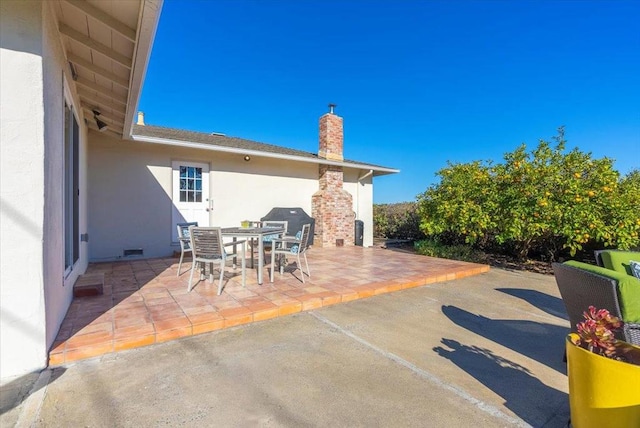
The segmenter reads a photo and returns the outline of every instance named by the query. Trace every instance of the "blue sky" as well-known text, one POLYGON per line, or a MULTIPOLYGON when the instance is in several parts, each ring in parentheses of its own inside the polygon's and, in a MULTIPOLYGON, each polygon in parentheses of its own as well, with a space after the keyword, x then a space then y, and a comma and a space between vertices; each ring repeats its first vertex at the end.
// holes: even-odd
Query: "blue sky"
POLYGON ((337 103, 336 113, 344 118, 345 158, 401 169, 401 173, 374 179, 374 203, 409 202, 438 180, 434 173, 451 161, 456 163, 491 159, 496 161, 523 142, 533 149, 540 139, 550 140, 559 126, 565 126, 569 149, 576 147, 597 157, 615 158, 615 168, 624 174, 640 166, 640 1, 453 1, 221 0, 209 1, 165 0, 139 106, 148 124, 224 134, 312 152, 318 151, 318 118, 327 111, 327 103, 337 103))

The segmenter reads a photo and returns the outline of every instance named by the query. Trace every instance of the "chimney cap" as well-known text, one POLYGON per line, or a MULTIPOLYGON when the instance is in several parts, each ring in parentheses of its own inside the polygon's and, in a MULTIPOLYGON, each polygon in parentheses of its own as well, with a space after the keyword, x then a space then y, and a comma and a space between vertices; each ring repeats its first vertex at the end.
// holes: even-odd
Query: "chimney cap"
POLYGON ((334 114, 334 108, 337 107, 337 104, 333 103, 329 103, 331 104, 328 104, 329 109, 329 113, 332 114, 334 114))

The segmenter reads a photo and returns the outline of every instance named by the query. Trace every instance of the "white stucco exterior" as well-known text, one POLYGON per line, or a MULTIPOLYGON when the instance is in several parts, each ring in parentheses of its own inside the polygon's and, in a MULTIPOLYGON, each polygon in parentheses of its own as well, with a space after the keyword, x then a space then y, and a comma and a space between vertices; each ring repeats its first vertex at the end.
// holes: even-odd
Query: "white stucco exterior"
MULTIPOLYGON (((0 223, 2 268, 0 272, 0 377, 17 375, 45 367, 49 348, 53 342, 72 298, 72 285, 79 274, 85 270, 88 258, 86 248, 80 248, 80 259, 65 279, 63 252, 63 175, 64 90, 63 77, 70 78, 50 5, 46 2, 1 1, 0 6, 0 72, 1 162, 0 173, 1 219, 0 223)), ((81 205, 86 198, 81 195, 80 228, 86 227, 86 211, 81 205)), ((80 153, 84 157, 84 130, 81 122, 80 153)), ((86 176, 81 168, 81 183, 86 183, 86 176)))
MULTIPOLYGON (((120 141, 110 136, 89 131, 89 211, 90 259, 94 261, 118 259, 122 257, 124 249, 143 249, 145 257, 169 256, 177 247, 171 242, 174 225, 172 221, 172 161, 187 161, 207 164, 210 170, 209 177, 210 197, 214 203, 209 218, 210 226, 238 226, 243 219, 258 220, 275 207, 300 207, 311 215, 311 197, 318 189, 318 164, 253 156, 248 163, 238 154, 129 141, 120 141)), ((372 192, 371 175, 357 185, 356 179, 364 174, 362 170, 348 170, 345 174, 345 189, 353 194, 354 210, 365 223, 365 245, 372 245, 372 192)))

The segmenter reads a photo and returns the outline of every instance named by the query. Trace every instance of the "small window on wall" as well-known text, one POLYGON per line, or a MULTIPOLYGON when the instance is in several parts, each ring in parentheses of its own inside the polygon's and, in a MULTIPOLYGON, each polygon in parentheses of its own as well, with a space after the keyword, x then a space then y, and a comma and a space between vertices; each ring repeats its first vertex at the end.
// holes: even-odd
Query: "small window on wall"
POLYGON ((202 168, 189 166, 180 166, 180 187, 179 194, 180 202, 202 202, 202 168))

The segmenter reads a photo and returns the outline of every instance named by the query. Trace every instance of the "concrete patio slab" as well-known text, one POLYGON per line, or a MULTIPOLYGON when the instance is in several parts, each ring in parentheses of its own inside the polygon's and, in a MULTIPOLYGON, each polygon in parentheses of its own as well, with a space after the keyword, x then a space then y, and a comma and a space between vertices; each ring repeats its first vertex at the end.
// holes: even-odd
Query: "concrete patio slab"
POLYGON ((568 328, 553 277, 494 269, 481 275, 399 291, 283 317, 107 355, 45 370, 31 395, 2 411, 2 426, 269 426, 392 426, 447 427, 471 426, 494 427, 514 426, 563 427, 568 418, 567 382, 562 361, 563 340, 568 328))

